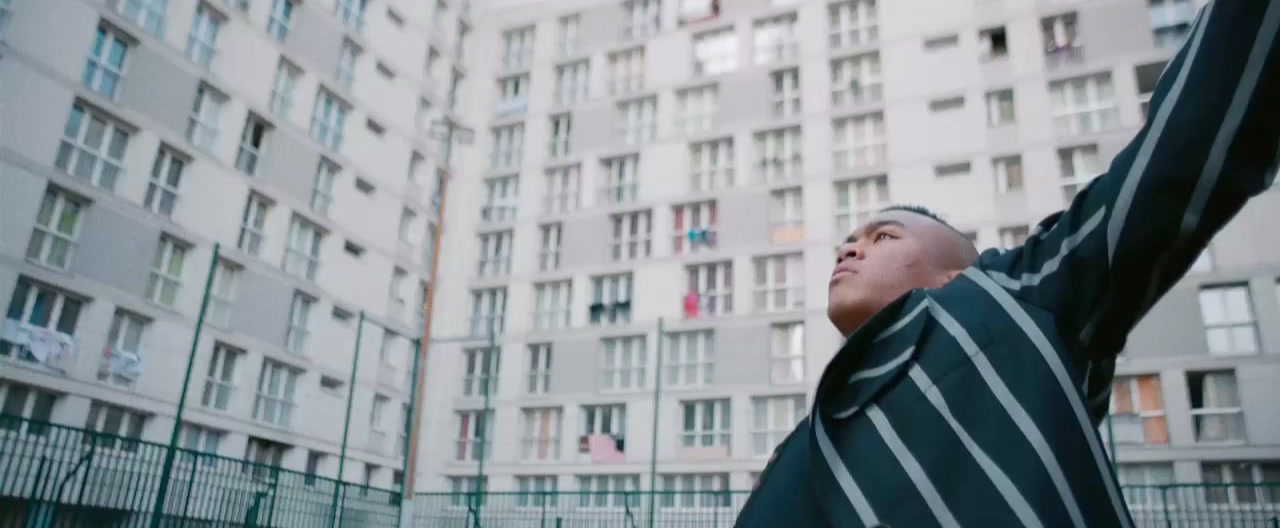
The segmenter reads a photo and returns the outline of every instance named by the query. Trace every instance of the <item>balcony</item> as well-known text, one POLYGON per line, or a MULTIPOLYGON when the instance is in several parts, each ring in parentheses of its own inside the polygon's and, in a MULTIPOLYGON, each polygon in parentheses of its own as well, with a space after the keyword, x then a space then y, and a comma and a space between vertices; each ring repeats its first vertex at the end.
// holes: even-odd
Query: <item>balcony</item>
POLYGON ((710 227, 691 227, 684 232, 673 235, 673 252, 676 254, 691 254, 716 248, 717 232, 714 226, 710 227))

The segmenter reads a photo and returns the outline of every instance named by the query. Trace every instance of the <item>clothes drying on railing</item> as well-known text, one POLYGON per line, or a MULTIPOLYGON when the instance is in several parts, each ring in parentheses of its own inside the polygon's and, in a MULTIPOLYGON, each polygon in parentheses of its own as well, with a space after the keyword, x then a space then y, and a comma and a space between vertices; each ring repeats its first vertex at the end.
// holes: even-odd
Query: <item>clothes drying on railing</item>
POLYGON ((100 377, 112 376, 132 382, 140 376, 142 371, 142 360, 138 354, 113 347, 105 347, 102 364, 100 366, 100 377))
POLYGON ((70 335, 47 328, 11 319, 5 319, 0 329, 0 338, 15 344, 19 351, 19 357, 28 358, 36 362, 47 365, 54 364, 66 357, 74 356, 76 352, 75 344, 70 335))

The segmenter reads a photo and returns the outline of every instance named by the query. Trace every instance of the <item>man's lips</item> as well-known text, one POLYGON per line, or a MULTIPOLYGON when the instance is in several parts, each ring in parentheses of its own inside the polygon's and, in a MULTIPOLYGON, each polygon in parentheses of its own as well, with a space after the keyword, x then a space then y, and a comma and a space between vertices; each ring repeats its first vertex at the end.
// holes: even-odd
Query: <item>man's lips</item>
POLYGON ((857 273, 856 271, 846 268, 836 268, 833 272, 830 278, 831 283, 835 281, 848 276, 851 276, 857 273))

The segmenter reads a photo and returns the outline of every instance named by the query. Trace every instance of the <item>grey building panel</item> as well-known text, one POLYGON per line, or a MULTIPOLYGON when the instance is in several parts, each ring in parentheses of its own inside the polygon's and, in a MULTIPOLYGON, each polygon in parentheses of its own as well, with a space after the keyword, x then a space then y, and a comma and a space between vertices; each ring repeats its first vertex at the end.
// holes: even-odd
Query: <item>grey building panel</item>
MULTIPOLYGON (((245 269, 242 273, 237 288, 244 292, 252 292, 251 296, 245 295, 243 299, 238 299, 232 311, 230 326, 233 331, 246 334, 266 342, 279 343, 283 345, 294 292, 287 283, 252 269, 245 269)), ((319 318, 321 311, 313 309, 312 318, 319 318)))
POLYGON ((773 82, 768 71, 754 70, 749 72, 731 75, 718 81, 719 111, 716 125, 729 127, 743 123, 758 122, 771 116, 773 82))
POLYGON ((733 194, 721 197, 718 201, 717 247, 724 252, 747 246, 758 246, 759 241, 767 237, 769 226, 769 198, 767 193, 752 193, 748 194, 733 194))
POLYGON ((1275 382, 1280 379, 1280 364, 1241 366, 1236 371, 1242 407, 1246 421, 1247 443, 1254 445, 1280 445, 1280 413, 1276 408, 1276 402, 1280 402, 1280 385, 1275 382))
POLYGON ((553 343, 553 351, 549 392, 555 394, 592 393, 596 391, 599 376, 597 366, 599 355, 599 340, 580 338, 574 340, 558 341, 553 343))
POLYGON ((1096 2, 1081 6, 1078 12, 1078 41, 1084 44, 1083 53, 1088 61, 1092 62, 1149 51, 1155 48, 1151 32, 1143 29, 1149 28, 1150 16, 1145 2, 1096 2))
POLYGON ((122 106, 134 109, 178 135, 185 134, 187 120, 192 110, 199 79, 150 47, 141 46, 133 48, 127 76, 120 89, 119 101, 122 106))
POLYGON ((1130 334, 1125 352, 1126 357, 1136 358, 1199 355, 1208 355, 1203 326, 1198 324, 1201 319, 1197 289, 1181 287, 1170 291, 1162 300, 1155 305, 1130 334))
POLYGON ((608 261, 610 248, 607 242, 610 238, 610 225, 607 215, 599 215, 596 220, 562 223, 562 262, 571 263, 575 266, 591 266, 608 261))
POLYGON ((618 135, 616 108, 612 102, 588 105, 573 111, 573 128, 571 132, 571 143, 578 152, 590 152, 618 145, 621 139, 618 135))
POLYGON ((718 19, 723 20, 735 20, 740 19, 770 8, 773 3, 780 3, 767 0, 735 0, 720 2, 720 14, 718 19))
POLYGON ((344 35, 340 27, 330 20, 324 18, 331 16, 319 9, 301 5, 294 12, 294 20, 291 25, 291 30, 285 44, 285 50, 290 56, 300 57, 304 66, 323 78, 331 79, 336 74, 340 48, 344 39, 344 35))
POLYGON ((580 29, 581 48, 585 50, 598 49, 618 40, 625 18, 621 3, 619 3, 599 5, 581 12, 580 29))
POLYGON ((760 387, 769 384, 770 328, 768 324, 762 323, 758 325, 741 326, 715 331, 715 347, 714 384, 721 386, 747 385, 760 387))
MULTIPOLYGON (((83 221, 74 256, 70 268, 71 272, 115 287, 139 297, 145 296, 150 269, 159 243, 161 232, 159 228, 138 218, 124 214, 104 206, 90 205, 83 221)), ((192 266, 188 263, 186 271, 191 276, 192 266)))
POLYGON ((1280 187, 1273 187, 1271 191, 1264 193, 1253 200, 1239 213, 1235 219, 1216 235, 1212 242, 1212 253, 1216 269, 1227 270, 1250 268, 1260 263, 1280 263, 1280 243, 1259 243, 1259 235, 1270 233, 1274 234, 1276 225, 1276 211, 1280 211, 1280 187))
POLYGON ((293 195, 303 203, 309 203, 320 155, 305 137, 277 130, 272 133, 263 158, 263 176, 281 189, 293 195))
POLYGON ((6 199, 4 206, 0 208, 0 251, 21 258, 25 257, 26 250, 46 185, 46 180, 32 176, 22 168, 0 161, 0 186, 6 199))

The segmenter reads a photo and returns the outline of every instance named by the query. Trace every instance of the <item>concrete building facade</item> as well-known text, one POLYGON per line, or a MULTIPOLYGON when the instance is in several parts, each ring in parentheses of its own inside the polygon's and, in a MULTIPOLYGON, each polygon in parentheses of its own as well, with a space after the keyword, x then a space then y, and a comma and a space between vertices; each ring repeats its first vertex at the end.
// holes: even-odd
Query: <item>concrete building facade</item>
POLYGON ((213 280, 205 326, 197 344, 180 445, 335 478, 348 393, 354 391, 346 480, 381 487, 399 486, 407 443, 404 427, 414 340, 421 334, 421 308, 439 210, 440 145, 427 134, 430 121, 453 113, 466 71, 463 43, 470 16, 467 1, 265 0, 0 0, 0 297, 7 309, 0 341, 0 405, 5 413, 157 442, 169 439, 206 280, 213 280), (357 379, 352 379, 356 326, 365 315, 357 379))
MULTIPOLYGON (((1198 4, 1184 0, 1012 0, 892 2, 869 0, 560 0, 487 3, 478 20, 469 72, 474 89, 460 111, 476 122, 478 143, 464 158, 450 194, 444 243, 453 257, 442 263, 426 390, 423 485, 448 490, 572 491, 749 489, 774 446, 807 411, 817 379, 842 340, 825 317, 826 286, 835 247, 857 223, 885 204, 918 203, 941 213, 982 248, 1017 245, 1043 216, 1059 210, 1141 127, 1154 83, 1190 26, 1198 4), (656 480, 650 483, 649 463, 657 457, 656 480)), ((1269 243, 1280 200, 1274 189, 1257 199, 1215 239, 1196 266, 1136 329, 1119 363, 1110 424, 1123 483, 1280 481, 1280 387, 1280 247, 1269 243)), ((1224 493, 1223 502, 1257 500, 1224 493)))

